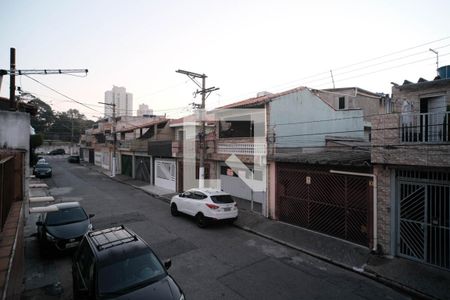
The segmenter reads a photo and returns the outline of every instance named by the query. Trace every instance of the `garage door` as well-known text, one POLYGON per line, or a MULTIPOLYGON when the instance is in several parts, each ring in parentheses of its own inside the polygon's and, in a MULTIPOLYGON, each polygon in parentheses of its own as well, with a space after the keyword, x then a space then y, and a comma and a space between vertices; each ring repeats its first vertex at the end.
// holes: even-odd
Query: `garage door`
POLYGON ((132 156, 130 155, 121 155, 121 174, 131 177, 132 177, 132 156))
POLYGON ((311 169, 304 166, 293 164, 277 164, 277 181, 276 210, 279 220, 333 236, 366 246, 370 246, 372 235, 371 229, 372 219, 371 213, 372 191, 371 181, 365 177, 350 176, 331 174, 329 170, 311 169))
POLYGON ((155 185, 176 192, 176 164, 175 160, 161 159, 155 159, 155 185))
POLYGON ((150 183, 150 177, 151 172, 150 157, 136 156, 135 159, 135 179, 138 180, 150 183))

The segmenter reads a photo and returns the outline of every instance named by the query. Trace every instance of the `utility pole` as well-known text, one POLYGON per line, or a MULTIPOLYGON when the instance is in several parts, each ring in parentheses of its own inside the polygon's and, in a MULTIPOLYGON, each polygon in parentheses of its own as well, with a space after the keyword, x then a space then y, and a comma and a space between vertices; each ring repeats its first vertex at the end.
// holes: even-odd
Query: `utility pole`
POLYGON ((107 106, 112 106, 113 112, 113 126, 112 130, 113 136, 113 157, 112 164, 111 177, 115 177, 116 173, 116 145, 117 141, 116 128, 116 124, 115 109, 116 105, 115 103, 111 103, 97 102, 100 104, 109 105, 107 106))
POLYGON ((201 124, 201 130, 199 138, 200 140, 200 158, 199 165, 200 163, 199 172, 199 187, 202 188, 204 187, 204 181, 205 177, 204 168, 205 164, 204 162, 206 155, 206 143, 205 120, 205 102, 208 96, 214 91, 219 90, 219 88, 214 87, 206 88, 206 80, 207 76, 204 74, 200 74, 188 71, 182 70, 178 70, 175 72, 187 75, 201 90, 196 90, 195 94, 202 94, 202 101, 200 106, 201 124), (196 78, 201 78, 202 80, 201 86, 196 80, 196 78))
POLYGON ((10 48, 10 110, 16 110, 15 97, 15 88, 16 90, 15 81, 15 74, 14 74, 16 70, 16 55, 15 48, 10 48))
POLYGON ((4 75, 10 75, 10 96, 9 94, 10 102, 10 110, 16 111, 15 94, 16 87, 15 80, 15 76, 26 75, 44 75, 61 74, 84 73, 88 73, 88 69, 49 69, 39 70, 35 69, 19 70, 16 69, 16 48, 10 48, 10 70, 0 69, 0 89, 2 81, 4 75))
POLYGON ((73 119, 73 111, 71 111, 71 151, 70 151, 71 153, 69 154, 73 155, 73 149, 74 145, 73 145, 74 143, 73 142, 74 138, 73 140, 74 136, 73 119))

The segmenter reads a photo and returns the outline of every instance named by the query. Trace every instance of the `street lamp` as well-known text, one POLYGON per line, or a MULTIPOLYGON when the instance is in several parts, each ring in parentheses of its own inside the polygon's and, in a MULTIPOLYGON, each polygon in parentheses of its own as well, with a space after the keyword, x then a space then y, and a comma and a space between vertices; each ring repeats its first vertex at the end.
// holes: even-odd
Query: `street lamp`
POLYGON ((438 76, 439 74, 438 70, 439 68, 439 56, 438 51, 435 50, 430 48, 429 51, 430 51, 436 54, 436 70, 438 76))

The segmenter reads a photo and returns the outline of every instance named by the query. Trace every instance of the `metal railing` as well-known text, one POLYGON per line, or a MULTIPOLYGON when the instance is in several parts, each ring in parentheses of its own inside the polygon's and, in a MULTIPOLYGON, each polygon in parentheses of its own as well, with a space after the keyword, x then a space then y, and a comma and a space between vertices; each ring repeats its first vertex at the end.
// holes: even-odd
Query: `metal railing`
POLYGON ((450 142, 450 125, 449 120, 450 116, 450 112, 436 112, 434 113, 405 113, 400 115, 400 140, 404 143, 435 143, 450 142))
POLYGON ((228 154, 249 155, 266 155, 267 151, 267 147, 265 143, 221 143, 217 144, 217 153, 220 154, 228 154))

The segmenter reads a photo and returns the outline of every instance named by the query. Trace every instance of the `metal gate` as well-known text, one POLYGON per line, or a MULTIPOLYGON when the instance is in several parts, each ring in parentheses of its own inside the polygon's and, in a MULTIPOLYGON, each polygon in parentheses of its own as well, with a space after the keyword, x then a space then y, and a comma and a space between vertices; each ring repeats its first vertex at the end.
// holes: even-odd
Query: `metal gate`
POLYGON ((280 164, 277 168, 277 190, 276 209, 279 220, 340 238, 366 246, 371 246, 372 238, 372 218, 371 211, 373 193, 369 178, 352 176, 332 174, 327 170, 312 170, 302 166, 295 167, 280 164))
POLYGON ((122 153, 121 158, 121 168, 122 172, 121 174, 131 177, 132 177, 132 156, 130 155, 123 155, 122 153))
POLYGON ((135 159, 135 179, 150 183, 150 174, 151 170, 150 163, 150 157, 136 156, 135 159))
POLYGON ((430 264, 446 269, 450 269, 450 183, 445 173, 441 173, 440 179, 444 178, 445 180, 436 180, 436 172, 397 171, 397 180, 398 218, 398 225, 399 231, 397 238, 398 255, 411 259, 430 264))

